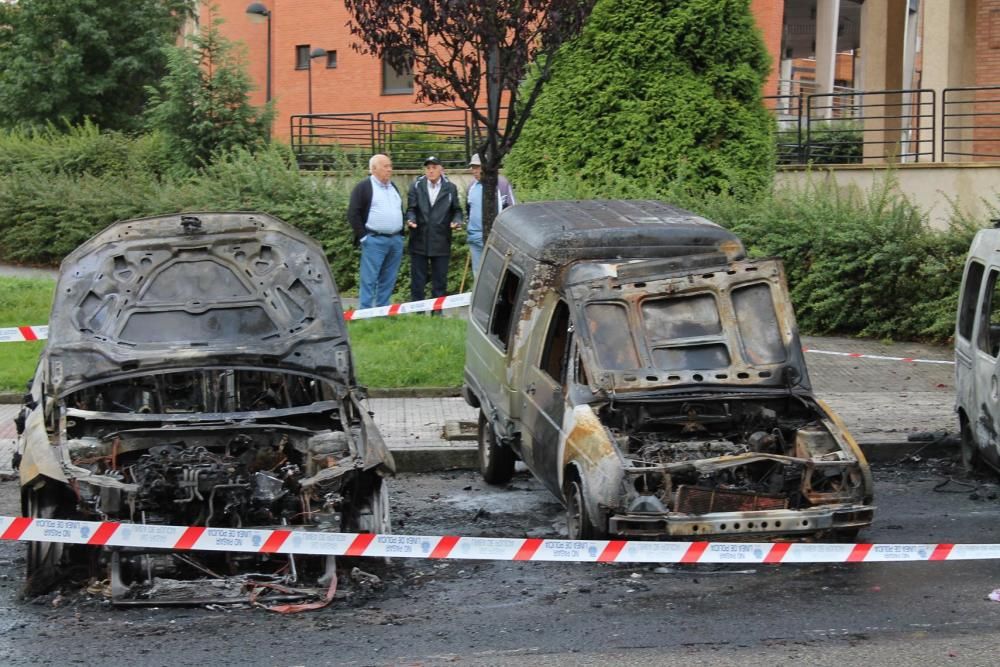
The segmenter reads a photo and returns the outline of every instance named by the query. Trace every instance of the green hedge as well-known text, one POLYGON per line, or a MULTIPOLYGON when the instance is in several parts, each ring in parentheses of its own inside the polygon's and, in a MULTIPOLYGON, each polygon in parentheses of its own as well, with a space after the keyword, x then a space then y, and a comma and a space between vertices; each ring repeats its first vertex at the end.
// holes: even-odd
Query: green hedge
MULTIPOLYGON (((218 160, 201 172, 191 173, 181 168, 171 175, 169 162, 144 170, 136 167, 136 155, 147 155, 150 136, 129 141, 113 167, 95 169, 92 173, 63 166, 80 162, 63 156, 74 153, 71 147, 52 148, 50 158, 28 150, 21 151, 19 159, 9 158, 0 181, 0 261, 56 266, 66 254, 103 228, 118 220, 174 212, 206 210, 257 210, 267 212, 295 225, 319 241, 326 252, 340 290, 349 295, 357 292, 359 258, 345 215, 351 187, 365 175, 361 172, 335 177, 329 174, 302 174, 287 147, 277 144, 254 155, 241 150, 218 160)), ((458 291, 467 254, 463 231, 457 233, 448 284, 450 291, 458 291)), ((122 139, 115 134, 105 138, 87 136, 64 139, 83 152, 93 144, 104 147, 116 145, 122 139)), ((398 279, 395 300, 409 300, 409 265, 406 257, 398 279)), ((38 138, 44 155, 53 138, 38 138)), ((0 155, 4 146, 4 137, 0 136, 0 155)), ((472 282, 470 272, 464 288, 472 282)))
POLYGON ((738 233, 753 257, 775 256, 783 259, 800 329, 811 334, 843 334, 902 340, 947 341, 952 334, 964 261, 972 237, 988 220, 970 220, 956 209, 947 230, 931 229, 927 214, 897 192, 892 173, 868 192, 842 191, 831 185, 812 185, 801 190, 785 189, 749 201, 726 195, 695 198, 684 191, 610 175, 599 181, 582 182, 565 175, 536 188, 520 188, 518 194, 520 200, 611 198, 650 198, 666 200, 698 213, 738 233))
MULTIPOLYGON (((753 256, 778 256, 784 260, 801 329, 810 333, 839 333, 899 339, 945 340, 951 335, 964 257, 975 230, 987 222, 954 215, 949 230, 931 230, 926 214, 896 192, 891 177, 868 193, 845 193, 821 184, 801 190, 786 190, 749 200, 723 195, 696 198, 650 179, 632 179, 613 174, 586 180, 562 173, 535 187, 519 186, 518 200, 613 198, 658 198, 689 208, 739 233, 753 256)), ((362 172, 337 176, 300 173, 288 148, 276 144, 256 155, 237 151, 198 174, 170 174, 170 163, 154 157, 155 136, 129 140, 117 135, 103 136, 86 130, 58 139, 55 135, 36 138, 41 148, 8 153, 2 149, 29 139, 0 136, 0 261, 53 265, 80 243, 115 220, 180 211, 213 210, 264 210, 296 225, 322 243, 342 293, 356 294, 359 257, 345 216, 350 189, 363 176, 362 172), (74 150, 90 155, 118 156, 94 163, 105 165, 88 172, 74 150), (155 164, 146 171, 137 168, 140 155, 155 164)), ((458 292, 467 255, 464 233, 458 232, 454 243, 448 291, 458 292)), ((409 300, 409 273, 407 259, 403 260, 394 301, 409 300)))

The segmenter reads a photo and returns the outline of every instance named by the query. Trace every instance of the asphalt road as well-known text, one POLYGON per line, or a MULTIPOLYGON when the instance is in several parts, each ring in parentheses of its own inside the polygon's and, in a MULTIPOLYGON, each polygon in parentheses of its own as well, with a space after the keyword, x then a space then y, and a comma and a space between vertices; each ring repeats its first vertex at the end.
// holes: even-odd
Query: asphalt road
MULTIPOLYGON (((105 600, 76 589, 27 601, 17 600, 24 565, 22 544, 0 544, 0 664, 173 665, 439 665, 646 665, 671 663, 689 665, 781 664, 848 665, 995 665, 1000 636, 1000 604, 986 598, 1000 583, 997 562, 758 566, 668 566, 399 560, 340 562, 345 576, 355 565, 380 577, 381 583, 372 588, 342 576, 342 596, 324 610, 285 617, 250 608, 111 608, 105 600)), ((402 475, 393 484, 394 530, 398 533, 557 537, 562 529, 562 509, 554 499, 525 473, 503 488, 488 487, 472 472, 402 475)), ((878 520, 862 538, 875 542, 1000 542, 1000 500, 969 498, 982 481, 966 479, 948 462, 931 460, 904 466, 875 466, 878 520)), ((0 514, 16 512, 16 481, 0 483, 0 514)))

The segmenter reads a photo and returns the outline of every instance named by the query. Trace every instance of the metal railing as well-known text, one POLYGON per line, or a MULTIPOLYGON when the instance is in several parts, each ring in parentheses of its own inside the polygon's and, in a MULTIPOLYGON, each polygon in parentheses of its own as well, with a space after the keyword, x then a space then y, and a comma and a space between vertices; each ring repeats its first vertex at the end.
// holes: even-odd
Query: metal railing
POLYGON ((843 90, 831 93, 767 96, 764 101, 775 112, 777 124, 776 135, 778 164, 799 164, 859 164, 868 159, 907 162, 931 162, 935 160, 936 133, 936 92, 928 89, 906 89, 908 90, 852 91, 843 90))
MULTIPOLYGON (((841 89, 825 94, 801 92, 764 97, 765 105, 775 114, 777 161, 780 165, 813 164, 859 164, 867 162, 914 162, 1000 160, 1000 86, 943 89, 939 106, 934 89, 864 91, 841 89)), ((367 113, 294 115, 290 120, 290 142, 302 169, 341 168, 348 165, 363 166, 373 153, 389 153, 398 169, 419 169, 427 155, 436 155, 448 168, 465 167, 481 132, 469 111, 462 109, 429 109, 367 113)))
POLYGON ((941 135, 941 161, 972 160, 1000 160, 1000 86, 985 87, 950 88, 942 90, 941 135))
POLYGON ((383 153, 390 155, 397 169, 419 169, 429 155, 437 156, 446 167, 465 167, 481 134, 481 128, 467 109, 429 109, 422 110, 389 111, 378 113, 311 114, 293 115, 290 119, 290 143, 301 167, 305 169, 337 168, 350 165, 363 166, 372 154, 383 153))
POLYGON ((372 113, 347 113, 343 114, 325 114, 295 115, 290 117, 290 140, 291 146, 301 168, 308 169, 339 168, 364 164, 372 154, 379 152, 376 118, 372 113))

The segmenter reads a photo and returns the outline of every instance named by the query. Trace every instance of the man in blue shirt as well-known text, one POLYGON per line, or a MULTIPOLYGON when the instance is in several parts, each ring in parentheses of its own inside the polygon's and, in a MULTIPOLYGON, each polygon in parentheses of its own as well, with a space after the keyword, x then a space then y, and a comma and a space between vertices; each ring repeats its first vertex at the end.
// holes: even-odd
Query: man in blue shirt
POLYGON ((370 176, 357 184, 351 194, 348 209, 348 220, 354 232, 355 242, 361 245, 360 282, 360 309, 388 305, 395 285, 403 251, 403 217, 401 196, 395 185, 391 181, 392 163, 388 155, 376 154, 369 161, 370 176))
MULTIPOLYGON (((467 190, 467 212, 468 216, 467 241, 471 255, 471 264, 474 277, 477 276, 484 244, 482 221, 482 208, 483 190, 481 180, 481 160, 478 154, 473 154, 469 162, 470 171, 474 179, 467 190)), ((499 174, 497 199, 499 212, 515 203, 514 195, 510 184, 505 177, 499 174)))

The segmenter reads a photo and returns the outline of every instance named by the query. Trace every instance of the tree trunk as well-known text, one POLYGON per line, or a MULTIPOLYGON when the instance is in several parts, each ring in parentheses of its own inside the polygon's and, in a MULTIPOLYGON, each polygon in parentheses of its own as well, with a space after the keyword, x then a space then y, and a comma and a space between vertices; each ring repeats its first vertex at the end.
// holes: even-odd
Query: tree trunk
POLYGON ((484 245, 492 229, 493 223, 499 211, 498 190, 498 185, 499 171, 497 167, 488 167, 484 164, 481 178, 482 184, 482 199, 483 239, 484 245))

